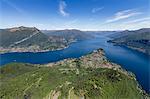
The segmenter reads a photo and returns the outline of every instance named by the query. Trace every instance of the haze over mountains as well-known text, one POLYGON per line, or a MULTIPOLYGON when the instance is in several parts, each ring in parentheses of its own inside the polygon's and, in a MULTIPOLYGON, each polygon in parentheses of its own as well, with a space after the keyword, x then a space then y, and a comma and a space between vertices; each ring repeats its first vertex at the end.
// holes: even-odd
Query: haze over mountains
POLYGON ((42 32, 50 36, 60 36, 66 39, 67 40, 82 40, 91 39, 93 36, 90 34, 89 34, 86 32, 75 29, 70 29, 72 30, 67 29, 65 30, 43 30, 42 32))

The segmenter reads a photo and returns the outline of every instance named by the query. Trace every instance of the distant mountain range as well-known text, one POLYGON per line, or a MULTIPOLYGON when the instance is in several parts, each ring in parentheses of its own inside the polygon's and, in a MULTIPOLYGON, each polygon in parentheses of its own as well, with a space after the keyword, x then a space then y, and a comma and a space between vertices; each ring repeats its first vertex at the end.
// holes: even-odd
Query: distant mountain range
POLYGON ((82 31, 74 29, 70 30, 66 29, 67 30, 38 30, 37 28, 33 27, 26 27, 23 26, 19 27, 4 29, 0 29, 0 52, 37 52, 53 50, 62 49, 67 47, 71 43, 76 41, 89 39, 94 38, 93 34, 100 35, 104 35, 108 36, 112 38, 112 40, 108 41, 113 43, 116 45, 121 45, 126 46, 130 48, 135 49, 139 51, 141 51, 150 55, 150 28, 145 28, 137 30, 131 31, 128 30, 124 31, 82 31))
POLYGON ((94 37, 89 33, 75 29, 70 29, 72 30, 65 29, 67 30, 43 30, 41 31, 49 36, 60 36, 64 38, 69 41, 76 40, 81 40, 90 39, 94 37))
MULTIPOLYGON (((81 57, 77 59, 66 59, 54 63, 50 63, 42 65, 38 64, 13 63, 7 64, 0 67, 0 81, 1 86, 0 91, 0 98, 3 99, 64 99, 134 99, 149 99, 149 95, 141 88, 136 80, 135 75, 121 68, 121 66, 111 62, 106 58, 103 49, 98 49, 87 55, 81 57)), ((20 27, 5 29, 1 29, 0 32, 1 41, 0 42, 0 51, 5 51, 9 52, 14 51, 20 52, 25 51, 30 51, 37 52, 35 51, 55 50, 60 48, 64 48, 74 41, 81 40, 89 39, 93 37, 90 33, 94 33, 93 32, 85 32, 77 30, 68 30, 46 31, 41 31, 34 27, 31 28, 22 26, 20 27)), ((134 31, 127 31, 117 32, 115 31, 104 34, 105 36, 109 34, 109 36, 113 38, 113 40, 109 41, 117 45, 123 45, 137 49, 141 49, 147 52, 149 51, 150 37, 150 29, 141 29, 134 31)), ((98 32, 94 32, 96 33, 98 36, 98 32)))
POLYGON ((150 28, 145 28, 141 29, 132 31, 127 31, 129 30, 124 31, 109 35, 109 37, 110 37, 114 40, 107 41, 110 42, 111 42, 115 44, 116 45, 123 45, 133 49, 135 49, 139 51, 141 51, 150 55, 150 28))
POLYGON ((88 39, 92 37, 78 30, 69 30, 51 31, 41 31, 34 27, 25 27, 21 26, 21 27, 10 28, 6 29, 1 29, 0 32, 0 38, 1 36, 0 43, 0 48, 1 52, 35 52, 44 51, 60 49, 67 47, 71 42, 78 40, 88 39))

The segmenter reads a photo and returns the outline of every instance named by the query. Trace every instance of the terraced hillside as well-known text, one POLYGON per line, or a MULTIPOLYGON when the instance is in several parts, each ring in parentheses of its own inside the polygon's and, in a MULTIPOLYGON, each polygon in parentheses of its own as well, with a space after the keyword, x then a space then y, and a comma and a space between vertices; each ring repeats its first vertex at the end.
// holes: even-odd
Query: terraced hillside
POLYGON ((1 82, 0 83, 0 98, 3 99, 144 99, 149 98, 138 86, 137 82, 134 75, 123 70, 120 66, 110 62, 107 60, 102 49, 98 49, 100 50, 95 51, 92 53, 82 57, 78 59, 68 59, 54 63, 51 63, 43 65, 24 64, 20 63, 12 63, 1 67, 0 70, 1 71, 0 78, 1 82))

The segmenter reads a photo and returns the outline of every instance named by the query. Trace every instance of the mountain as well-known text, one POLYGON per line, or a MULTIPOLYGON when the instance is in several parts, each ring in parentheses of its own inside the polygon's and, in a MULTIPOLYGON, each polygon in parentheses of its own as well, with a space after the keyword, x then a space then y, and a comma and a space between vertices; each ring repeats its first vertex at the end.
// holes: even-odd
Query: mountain
POLYGON ((119 33, 117 33, 113 35, 110 36, 114 39, 109 41, 107 42, 111 42, 115 44, 116 45, 123 45, 133 49, 135 49, 139 51, 141 51, 150 55, 150 28, 145 28, 141 29, 132 31, 123 31, 119 33))
POLYGON ((67 30, 43 30, 42 32, 50 36, 60 36, 64 38, 68 41, 72 41, 83 40, 90 39, 94 37, 90 34, 83 31, 78 30, 74 29, 70 30, 66 29, 67 30))
POLYGON ((0 82, 1 80, 0 97, 2 99, 38 99, 93 99, 147 99, 150 97, 142 90, 141 90, 133 74, 126 71, 122 69, 119 65, 109 62, 106 58, 104 53, 102 49, 100 49, 78 59, 66 59, 55 63, 51 63, 43 65, 38 65, 18 63, 13 63, 5 65, 1 67, 0 68, 0 82))
POLYGON ((34 27, 25 27, 21 26, 21 27, 10 28, 6 29, 1 29, 0 32, 0 38, 1 36, 0 43, 0 47, 1 51, 12 52, 10 51, 15 51, 19 52, 18 51, 22 52, 27 51, 36 52, 36 51, 53 50, 63 48, 67 46, 68 45, 64 39, 64 38, 56 36, 48 36, 41 32, 41 31, 34 27))

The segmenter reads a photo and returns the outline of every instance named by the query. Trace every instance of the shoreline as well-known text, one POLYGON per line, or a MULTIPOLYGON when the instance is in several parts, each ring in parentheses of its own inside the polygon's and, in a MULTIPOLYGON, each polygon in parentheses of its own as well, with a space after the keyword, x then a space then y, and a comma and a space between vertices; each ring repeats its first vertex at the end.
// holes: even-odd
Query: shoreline
POLYGON ((135 47, 123 44, 120 44, 109 40, 109 41, 106 42, 111 43, 115 46, 121 46, 131 49, 135 51, 138 51, 139 52, 150 56, 150 53, 147 53, 145 49, 135 47))
POLYGON ((27 52, 32 53, 40 53, 41 52, 42 53, 43 52, 56 51, 62 50, 68 48, 70 46, 67 46, 63 48, 59 48, 50 50, 37 50, 37 51, 25 50, 27 49, 19 51, 13 50, 9 51, 11 50, 7 51, 1 51, 0 54, 13 53, 29 53, 27 52))
MULTIPOLYGON (((136 79, 136 75, 132 72, 125 69, 120 65, 116 63, 110 61, 106 61, 112 63, 112 65, 115 65, 116 67, 109 68, 109 69, 118 70, 118 71, 123 73, 128 76, 134 79, 135 80, 137 85, 136 85, 138 90, 140 91, 138 92, 144 94, 148 97, 150 94, 150 93, 147 93, 142 87, 139 83, 140 82, 136 79)), ((95 50, 90 53, 86 55, 82 56, 79 58, 70 58, 61 60, 54 62, 52 62, 44 64, 33 64, 34 66, 43 67, 49 67, 54 66, 58 64, 62 64, 68 61, 73 61, 73 60, 85 58, 87 56, 93 54, 91 53, 96 53, 95 50)), ((30 63, 22 63, 25 64, 32 64, 30 63)), ((19 62, 14 62, 17 63, 19 62)), ((102 66, 101 68, 103 68, 102 66)), ((105 54, 104 55, 105 57, 105 54)))
MULTIPOLYGON (((57 49, 57 50, 53 50, 53 51, 57 51, 57 50, 63 50, 63 49, 57 49)), ((57 61, 56 62, 50 62, 50 63, 56 63, 57 61)), ((34 53, 34 52, 31 52, 31 53, 34 53)), ((35 53, 38 53, 38 52, 35 52, 35 53)), ((68 46, 69 47, 69 46, 68 46)), ((126 46, 125 47, 126 47, 126 46)), ((67 47, 66 47, 67 48, 67 47)), ((65 48, 64 49, 65 49, 65 48)), ((11 52, 10 53, 11 53, 11 52)), ((82 56, 81 56, 82 57, 82 56)), ((64 59, 63 60, 64 60, 64 59)), ((145 90, 144 91, 145 91, 145 90)))
POLYGON ((39 53, 53 51, 58 51, 63 50, 69 47, 70 45, 71 44, 76 42, 78 41, 74 41, 70 42, 67 46, 61 48, 53 49, 41 50, 43 49, 39 50, 41 49, 33 50, 28 50, 24 48, 25 49, 20 48, 18 49, 22 49, 20 51, 14 50, 12 49, 14 48, 10 49, 4 49, 4 51, 2 51, 1 49, 0 54, 13 53, 29 53, 27 52, 32 53, 39 53))

